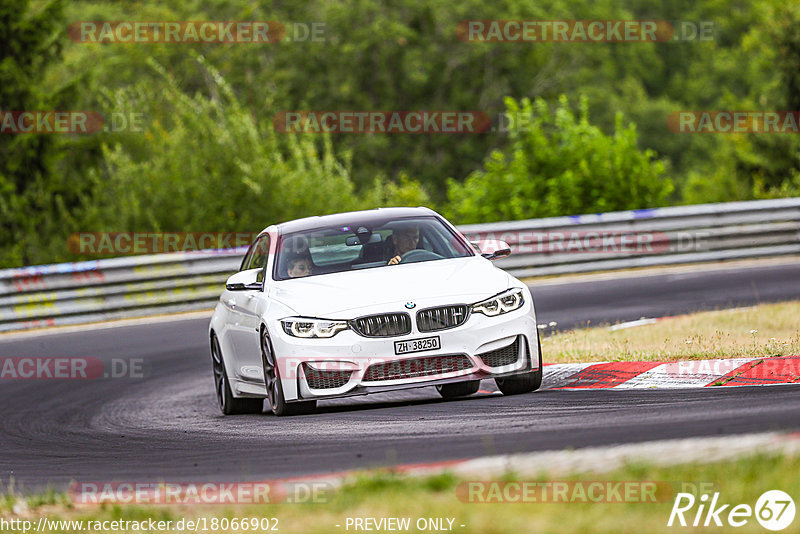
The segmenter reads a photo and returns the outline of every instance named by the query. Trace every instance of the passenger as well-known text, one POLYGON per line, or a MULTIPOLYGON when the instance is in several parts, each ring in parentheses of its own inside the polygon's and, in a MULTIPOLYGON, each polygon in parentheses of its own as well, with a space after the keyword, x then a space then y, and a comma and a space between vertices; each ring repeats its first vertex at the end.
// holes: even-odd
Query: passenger
POLYGON ((306 277, 312 274, 313 268, 312 262, 309 258, 302 256, 297 256, 289 260, 288 267, 288 274, 290 278, 306 277))

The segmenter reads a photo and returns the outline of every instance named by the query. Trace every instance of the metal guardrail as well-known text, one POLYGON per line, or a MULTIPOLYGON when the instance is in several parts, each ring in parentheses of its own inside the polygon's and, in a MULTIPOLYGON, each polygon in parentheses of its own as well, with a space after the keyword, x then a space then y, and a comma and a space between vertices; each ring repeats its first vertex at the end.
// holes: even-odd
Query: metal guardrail
MULTIPOLYGON (((650 266, 800 254, 800 198, 781 199, 674 207, 461 226, 460 230, 471 239, 497 239, 507 241, 512 247, 512 256, 497 261, 498 266, 520 277, 586 272, 650 266)), ((0 331, 5 331, 192 310, 210 309, 218 298, 226 278, 238 269, 244 249, 227 251, 208 251, 138 256, 0 270, 0 331)))
POLYGON ((651 266, 776 256, 800 253, 800 198, 780 199, 685 206, 473 225, 458 227, 469 237, 479 237, 509 241, 514 252, 511 257, 499 261, 498 265, 516 276, 527 277, 651 266), (587 235, 611 236, 609 247, 601 246, 597 252, 585 243, 587 235), (627 247, 623 250, 624 235, 630 237, 627 247))

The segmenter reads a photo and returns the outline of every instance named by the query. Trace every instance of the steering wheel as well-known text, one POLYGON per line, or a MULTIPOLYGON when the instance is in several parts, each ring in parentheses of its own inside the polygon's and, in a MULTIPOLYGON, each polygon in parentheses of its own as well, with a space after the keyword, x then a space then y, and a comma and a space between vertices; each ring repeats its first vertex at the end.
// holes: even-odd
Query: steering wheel
POLYGON ((443 256, 427 250, 423 249, 413 249, 408 251, 401 256, 401 263, 411 263, 427 261, 439 259, 443 259, 443 256))

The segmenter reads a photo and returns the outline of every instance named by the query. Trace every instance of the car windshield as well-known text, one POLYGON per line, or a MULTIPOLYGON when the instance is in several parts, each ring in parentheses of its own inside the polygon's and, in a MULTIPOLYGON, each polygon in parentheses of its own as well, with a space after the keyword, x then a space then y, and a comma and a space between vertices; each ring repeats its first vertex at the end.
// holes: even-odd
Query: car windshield
POLYGON ((412 218, 362 221, 354 220, 352 224, 321 228, 287 234, 280 238, 273 276, 274 280, 280 280, 355 270, 383 267, 391 267, 395 265, 471 256, 472 250, 438 218, 432 216, 412 218))

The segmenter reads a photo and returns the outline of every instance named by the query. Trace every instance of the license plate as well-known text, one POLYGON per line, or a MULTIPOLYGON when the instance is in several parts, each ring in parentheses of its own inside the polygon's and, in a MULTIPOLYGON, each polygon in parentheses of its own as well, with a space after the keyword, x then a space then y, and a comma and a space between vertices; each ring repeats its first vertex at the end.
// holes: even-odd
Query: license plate
POLYGON ((423 338, 405 341, 398 341, 394 342, 394 349, 396 355, 424 351, 436 350, 440 348, 440 339, 437 335, 433 337, 423 338))

